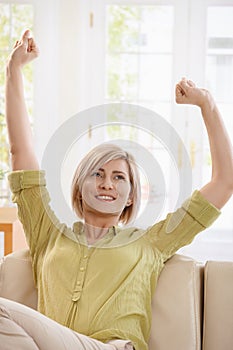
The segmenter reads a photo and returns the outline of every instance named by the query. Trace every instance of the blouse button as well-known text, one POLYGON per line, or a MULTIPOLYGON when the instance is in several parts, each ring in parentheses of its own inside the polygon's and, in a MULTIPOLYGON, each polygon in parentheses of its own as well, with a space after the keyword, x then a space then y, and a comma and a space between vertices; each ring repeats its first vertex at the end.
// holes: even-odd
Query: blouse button
POLYGON ((81 295, 81 293, 79 292, 74 292, 72 299, 72 301, 76 301, 75 302, 79 300, 81 295))
POLYGON ((84 271, 86 269, 84 267, 80 267, 80 271, 84 271))

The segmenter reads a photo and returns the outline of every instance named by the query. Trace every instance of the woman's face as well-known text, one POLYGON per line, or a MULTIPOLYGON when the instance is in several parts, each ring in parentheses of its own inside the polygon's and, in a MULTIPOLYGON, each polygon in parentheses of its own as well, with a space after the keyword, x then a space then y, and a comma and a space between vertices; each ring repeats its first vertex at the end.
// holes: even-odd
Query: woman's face
POLYGON ((127 163, 124 159, 116 159, 108 162, 99 168, 89 173, 83 183, 82 194, 82 202, 84 218, 86 213, 90 212, 94 212, 97 214, 110 214, 119 217, 126 206, 130 206, 132 203, 130 196, 131 186, 129 176, 129 167, 127 163))

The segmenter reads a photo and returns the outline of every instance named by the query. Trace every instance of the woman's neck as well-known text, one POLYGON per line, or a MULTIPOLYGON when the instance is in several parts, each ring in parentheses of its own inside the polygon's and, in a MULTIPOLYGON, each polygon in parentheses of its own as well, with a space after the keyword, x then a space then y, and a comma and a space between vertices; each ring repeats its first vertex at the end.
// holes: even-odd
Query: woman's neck
POLYGON ((92 244, 99 240, 107 234, 109 228, 105 227, 101 228, 102 227, 95 227, 91 225, 87 224, 84 224, 84 231, 88 244, 92 244))
POLYGON ((118 218, 102 218, 98 217, 92 218, 88 217, 84 224, 84 232, 88 243, 90 244, 94 243, 106 235, 110 227, 117 226, 118 224, 118 218))

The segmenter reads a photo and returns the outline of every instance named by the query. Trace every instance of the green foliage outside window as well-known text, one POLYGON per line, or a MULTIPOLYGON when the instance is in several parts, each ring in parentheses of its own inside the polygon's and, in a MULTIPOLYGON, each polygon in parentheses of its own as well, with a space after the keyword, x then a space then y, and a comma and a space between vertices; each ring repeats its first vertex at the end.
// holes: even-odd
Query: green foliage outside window
POLYGON ((137 69, 132 69, 131 63, 132 59, 135 61, 138 50, 138 46, 140 31, 139 32, 140 6, 126 6, 112 5, 107 7, 107 16, 108 20, 107 27, 107 64, 108 68, 107 73, 107 99, 112 100, 124 100, 131 101, 137 98, 137 69), (133 53, 134 57, 130 55, 133 53))

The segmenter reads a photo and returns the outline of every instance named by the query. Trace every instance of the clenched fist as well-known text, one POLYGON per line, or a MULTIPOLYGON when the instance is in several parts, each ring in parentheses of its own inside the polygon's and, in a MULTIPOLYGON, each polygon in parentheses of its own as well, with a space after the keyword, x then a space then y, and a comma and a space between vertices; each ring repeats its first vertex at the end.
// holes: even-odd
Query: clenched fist
POLYGON ((202 108, 207 104, 210 106, 214 106, 214 102, 211 95, 208 90, 201 88, 196 87, 196 85, 190 80, 185 79, 187 78, 182 78, 182 80, 176 85, 175 94, 176 102, 179 104, 189 104, 196 105, 202 108))
POLYGON ((26 30, 23 34, 20 40, 19 40, 15 43, 14 48, 9 58, 9 63, 13 63, 14 65, 22 67, 34 59, 39 56, 39 50, 34 40, 31 36, 29 30, 26 30))

